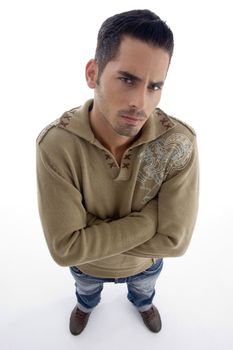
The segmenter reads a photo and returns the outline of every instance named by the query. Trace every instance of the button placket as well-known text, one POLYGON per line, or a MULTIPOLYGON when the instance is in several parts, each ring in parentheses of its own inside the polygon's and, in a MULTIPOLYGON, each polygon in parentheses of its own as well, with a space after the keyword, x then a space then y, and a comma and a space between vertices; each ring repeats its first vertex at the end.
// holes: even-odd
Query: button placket
POLYGON ((105 159, 110 169, 118 167, 116 163, 116 161, 112 155, 108 153, 104 150, 103 149, 105 159))
POLYGON ((129 150, 123 155, 122 164, 121 162, 121 167, 122 169, 126 169, 129 170, 132 156, 131 150, 129 150))

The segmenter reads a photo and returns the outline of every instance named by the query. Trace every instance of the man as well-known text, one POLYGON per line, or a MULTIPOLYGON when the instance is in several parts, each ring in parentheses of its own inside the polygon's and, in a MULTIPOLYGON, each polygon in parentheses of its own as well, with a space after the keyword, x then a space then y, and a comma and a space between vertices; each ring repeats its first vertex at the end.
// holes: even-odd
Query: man
POLYGON ((196 219, 198 198, 198 163, 195 133, 191 128, 157 108, 173 52, 173 35, 168 26, 156 15, 148 10, 134 10, 110 17, 102 25, 99 32, 95 58, 88 62, 86 68, 86 78, 88 86, 94 90, 94 99, 88 101, 82 106, 66 112, 57 120, 42 131, 37 140, 37 166, 39 211, 46 240, 52 256, 60 266, 69 266, 75 280, 77 303, 70 316, 70 332, 75 335, 80 334, 86 326, 90 313, 99 302, 104 282, 127 283, 128 291, 128 298, 138 310, 147 328, 153 332, 159 332, 161 328, 161 320, 159 312, 152 302, 155 292, 155 282, 162 268, 164 257, 179 256, 185 252, 190 241, 196 219))

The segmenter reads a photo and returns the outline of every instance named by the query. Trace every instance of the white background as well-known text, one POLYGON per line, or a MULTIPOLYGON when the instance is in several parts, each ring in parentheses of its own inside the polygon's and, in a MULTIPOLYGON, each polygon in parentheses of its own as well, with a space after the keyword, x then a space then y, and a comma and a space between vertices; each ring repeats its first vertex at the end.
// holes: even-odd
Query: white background
POLYGON ((0 202, 1 224, 0 267, 0 350, 95 349, 143 349, 176 350, 196 349, 229 350, 233 348, 233 284, 232 237, 233 233, 232 144, 232 61, 232 12, 229 1, 171 1, 166 0, 83 1, 65 0, 49 1, 9 0, 0 2, 0 111, 1 189, 0 202), (160 15, 174 31, 176 47, 160 106, 165 111, 191 124, 198 134, 201 171, 201 190, 199 215, 193 238, 189 250, 183 257, 166 259, 164 269, 158 281, 157 295, 155 302, 161 313, 164 328, 157 336, 145 328, 136 312, 126 299, 126 287, 122 285, 106 285, 101 303, 92 315, 87 328, 78 338, 69 335, 68 322, 70 313, 75 304, 73 281, 68 270, 55 264, 49 254, 41 228, 37 208, 35 165, 35 140, 41 129, 57 118, 66 110, 81 104, 93 94, 85 84, 84 69, 86 61, 94 55, 97 31, 104 19, 116 13, 135 8, 148 8, 160 15))

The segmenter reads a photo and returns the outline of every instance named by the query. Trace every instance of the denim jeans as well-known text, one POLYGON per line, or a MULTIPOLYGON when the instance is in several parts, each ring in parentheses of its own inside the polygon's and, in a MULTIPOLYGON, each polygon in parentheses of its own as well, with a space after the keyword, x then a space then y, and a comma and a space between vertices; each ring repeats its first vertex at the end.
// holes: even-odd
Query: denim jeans
POLYGON ((91 312, 95 306, 97 306, 100 301, 104 283, 108 282, 121 283, 127 283, 128 293, 128 299, 138 310, 142 312, 147 310, 151 307, 152 303, 155 293, 155 283, 162 269, 163 265, 163 260, 164 259, 160 258, 146 270, 142 272, 135 275, 123 278, 100 278, 88 275, 82 272, 75 266, 70 267, 71 274, 72 274, 75 280, 77 303, 78 307, 84 312, 91 312))

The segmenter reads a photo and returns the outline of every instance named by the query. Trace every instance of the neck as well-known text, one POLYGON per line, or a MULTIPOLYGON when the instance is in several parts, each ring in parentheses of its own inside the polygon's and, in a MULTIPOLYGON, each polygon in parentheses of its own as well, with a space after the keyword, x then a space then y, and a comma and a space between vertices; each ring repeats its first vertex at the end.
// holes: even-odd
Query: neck
POLYGON ((135 137, 129 137, 120 135, 116 133, 108 122, 101 116, 102 117, 96 115, 94 108, 90 112, 90 124, 93 132, 97 140, 113 154, 119 160, 120 155, 123 155, 124 152, 129 146, 134 141, 135 137), (99 119, 100 117, 102 122, 100 124, 99 119))

